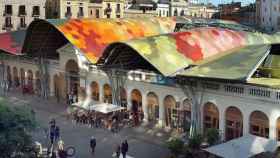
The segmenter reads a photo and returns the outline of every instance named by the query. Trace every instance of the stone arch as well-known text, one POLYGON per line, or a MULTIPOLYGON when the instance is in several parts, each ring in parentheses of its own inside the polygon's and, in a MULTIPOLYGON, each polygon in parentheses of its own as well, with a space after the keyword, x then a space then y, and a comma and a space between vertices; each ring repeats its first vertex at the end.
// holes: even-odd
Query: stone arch
POLYGON ((134 117, 134 121, 135 125, 138 125, 139 121, 142 121, 144 118, 144 114, 142 106, 142 96, 141 91, 137 89, 133 89, 131 92, 131 105, 132 105, 131 109, 134 117))
POLYGON ((71 93, 75 97, 74 102, 77 102, 78 100, 79 95, 79 91, 81 91, 80 86, 79 68, 78 64, 75 60, 71 59, 67 61, 65 65, 65 69, 66 75, 65 73, 66 81, 66 87, 67 93, 71 93))
POLYGON ((13 67, 13 79, 14 85, 15 87, 19 87, 20 85, 18 73, 18 71, 17 67, 13 67))
POLYGON ((250 132, 251 134, 263 137, 269 138, 269 119, 265 113, 261 111, 255 111, 250 114, 250 119, 249 123, 250 127, 250 132))
POLYGON ((232 106, 231 106, 227 108, 225 114, 225 137, 226 141, 240 137, 243 135, 243 115, 240 109, 236 107, 232 106))
POLYGON ((174 109, 176 109, 176 102, 175 98, 171 95, 167 95, 164 99, 165 119, 165 125, 169 127, 174 127, 176 126, 176 122, 177 122, 175 119, 173 111, 174 112, 175 112, 174 109))
POLYGON ((159 119, 159 99, 155 92, 149 92, 147 95, 147 101, 148 117, 148 121, 153 122, 157 122, 159 119))
POLYGON ((96 101, 99 101, 100 92, 99 91, 99 84, 96 82, 95 81, 91 82, 91 86, 90 84, 91 90, 91 98, 96 101))
POLYGON ((108 84, 104 84, 103 87, 103 101, 106 103, 112 103, 112 89, 110 85, 108 84))
POLYGON ((205 105, 204 103, 203 112, 203 121, 204 133, 207 129, 212 128, 219 129, 219 112, 218 108, 214 103, 208 102, 205 105))
POLYGON ((276 127, 276 132, 277 140, 280 141, 280 117, 277 118, 276 127))
POLYGON ((183 101, 179 109, 178 114, 178 124, 179 128, 182 132, 186 132, 189 131, 191 123, 191 108, 192 104, 191 100, 187 98, 188 99, 183 100, 183 101))

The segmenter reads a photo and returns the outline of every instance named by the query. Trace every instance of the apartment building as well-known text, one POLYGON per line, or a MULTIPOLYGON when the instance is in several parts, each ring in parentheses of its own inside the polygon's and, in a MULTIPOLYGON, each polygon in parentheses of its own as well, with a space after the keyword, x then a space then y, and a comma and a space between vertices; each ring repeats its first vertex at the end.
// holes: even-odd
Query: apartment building
POLYGON ((26 29, 29 24, 34 20, 39 19, 44 19, 45 17, 45 4, 46 0, 38 0, 34 1, 30 0, 0 0, 0 25, 1 27, 0 32, 11 31, 15 30, 26 29))

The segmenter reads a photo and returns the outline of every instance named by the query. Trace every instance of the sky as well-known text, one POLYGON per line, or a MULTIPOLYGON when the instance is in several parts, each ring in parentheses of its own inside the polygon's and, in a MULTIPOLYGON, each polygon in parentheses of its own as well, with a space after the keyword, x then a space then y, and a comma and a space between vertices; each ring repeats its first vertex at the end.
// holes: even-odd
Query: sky
POLYGON ((201 0, 199 1, 203 1, 208 2, 206 1, 213 3, 215 5, 217 5, 221 3, 231 3, 232 1, 237 2, 242 2, 242 5, 245 5, 256 1, 254 0, 201 0))

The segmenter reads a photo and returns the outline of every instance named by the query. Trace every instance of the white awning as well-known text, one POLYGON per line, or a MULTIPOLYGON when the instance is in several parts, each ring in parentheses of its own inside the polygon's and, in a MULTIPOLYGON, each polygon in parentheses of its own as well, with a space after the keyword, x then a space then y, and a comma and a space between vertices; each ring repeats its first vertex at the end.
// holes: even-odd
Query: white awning
POLYGON ((279 146, 279 142, 275 140, 265 138, 252 135, 247 135, 227 142, 222 144, 217 145, 204 149, 202 150, 204 150, 215 155, 220 156, 226 158, 247 158, 261 153, 264 152, 270 151, 271 152, 275 151, 278 146, 279 146))
POLYGON ((92 110, 106 114, 112 112, 119 111, 124 109, 126 109, 120 106, 115 105, 107 103, 99 103, 101 104, 97 104, 89 107, 89 110, 92 110))

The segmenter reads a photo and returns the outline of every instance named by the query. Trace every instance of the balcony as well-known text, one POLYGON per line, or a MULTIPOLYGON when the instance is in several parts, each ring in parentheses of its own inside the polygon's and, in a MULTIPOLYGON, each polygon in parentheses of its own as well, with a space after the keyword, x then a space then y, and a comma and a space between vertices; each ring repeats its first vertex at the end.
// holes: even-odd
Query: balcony
POLYGON ((18 27, 19 30, 24 29, 26 29, 27 25, 28 24, 20 24, 18 27))
POLYGON ((12 12, 8 12, 6 10, 3 14, 4 17, 8 17, 12 16, 12 12))
POLYGON ((78 12, 77 17, 84 17, 84 12, 78 12))
POLYGON ((116 10, 116 15, 120 15, 121 14, 121 10, 119 9, 116 10))
POLYGON ((11 31, 13 27, 13 24, 4 24, 2 28, 2 29, 7 31, 11 31))
POLYGON ((18 15, 20 17, 28 15, 27 14, 25 11, 23 12, 19 12, 18 15))
POLYGON ((72 17, 72 13, 70 12, 66 12, 65 15, 66 18, 71 18, 72 17))
POLYGON ((39 13, 33 13, 32 16, 33 17, 37 18, 41 16, 40 15, 39 13))

